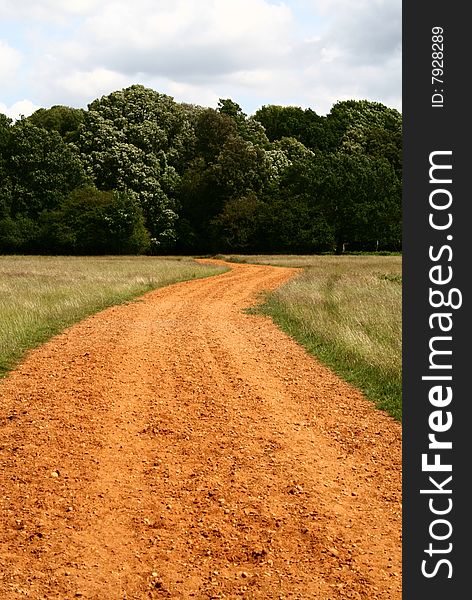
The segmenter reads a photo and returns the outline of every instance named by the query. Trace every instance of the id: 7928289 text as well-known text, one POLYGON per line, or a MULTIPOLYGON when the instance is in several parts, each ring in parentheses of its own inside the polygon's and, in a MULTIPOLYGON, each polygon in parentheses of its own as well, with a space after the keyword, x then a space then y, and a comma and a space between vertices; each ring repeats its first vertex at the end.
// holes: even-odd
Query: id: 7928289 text
POLYGON ((444 29, 440 26, 436 26, 432 28, 431 42, 432 42, 431 64, 432 68, 432 84, 433 88, 432 99, 432 107, 442 108, 444 105, 444 37, 444 29))

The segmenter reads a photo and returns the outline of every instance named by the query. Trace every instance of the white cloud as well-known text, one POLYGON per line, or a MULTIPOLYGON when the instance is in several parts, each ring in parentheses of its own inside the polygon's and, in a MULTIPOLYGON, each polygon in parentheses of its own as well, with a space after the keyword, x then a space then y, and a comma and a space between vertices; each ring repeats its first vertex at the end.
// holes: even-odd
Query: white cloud
POLYGON ((49 77, 43 80, 39 88, 41 97, 45 100, 45 104, 64 104, 74 106, 85 106, 96 98, 135 83, 133 79, 122 74, 108 69, 99 67, 88 70, 73 70, 69 72, 55 71, 51 70, 51 65, 43 65, 42 74, 49 73, 49 77))
MULTIPOLYGON (((216 108, 218 101, 221 96, 217 91, 208 86, 203 86, 188 84, 180 82, 171 81, 167 83, 166 89, 166 93, 174 97, 180 102, 185 102, 191 104, 196 104, 202 106, 216 108)), ((164 83, 150 80, 150 86, 154 89, 159 90, 163 89, 164 83)))
MULTIPOLYGON (((23 72, 21 94, 48 105, 55 104, 85 105, 101 95, 134 83, 140 83, 174 96, 178 100, 213 106, 215 98, 232 97, 249 113, 263 104, 274 103, 310 106, 322 115, 329 110, 334 101, 345 97, 374 99, 399 108, 401 100, 401 0, 291 0, 68 0, 25 0, 21 3, 5 0, 0 5, 0 15, 12 19, 16 8, 16 23, 33 24, 28 63, 29 70, 23 72)), ((10 68, 10 80, 18 67, 19 52, 16 65, 10 68)), ((0 74, 3 65, 0 45, 0 74)), ((10 39, 8 49, 15 52, 10 39)))
POLYGON ((76 16, 89 14, 102 3, 100 0, 22 0, 19 2, 16 0, 3 0, 0 4, 0 19, 24 19, 30 21, 40 21, 54 23, 64 23, 68 16, 72 15, 76 16))
POLYGON ((300 97, 321 114, 327 113, 334 102, 344 99, 366 99, 379 101, 401 110, 401 13, 402 5, 400 0, 358 0, 355 4, 350 0, 299 0, 305 4, 305 8, 324 16, 316 35, 298 41, 293 48, 293 63, 298 64, 297 79, 302 83, 300 97))
POLYGON ((204 4, 199 0, 136 0, 132 3, 120 0, 115 2, 104 2, 80 22, 71 38, 64 41, 55 39, 45 43, 35 69, 35 81, 38 97, 47 102, 53 102, 53 97, 61 98, 60 103, 70 102, 74 98, 82 103, 86 103, 108 91, 136 82, 146 85, 155 80, 161 81, 165 87, 158 90, 184 98, 175 91, 184 90, 183 97, 191 102, 187 91, 191 89, 199 92, 193 102, 200 103, 206 98, 220 97, 219 89, 229 77, 239 78, 241 85, 262 87, 257 75, 266 72, 290 53, 290 38, 294 23, 289 8, 282 4, 274 5, 264 0, 207 0, 204 4))
POLYGON ((401 3, 397 0, 361 0, 354 11, 349 12, 344 10, 339 13, 327 37, 331 43, 339 45, 345 49, 352 64, 382 64, 393 53, 401 51, 401 3))
POLYGON ((274 5, 264 0, 209 0, 203 2, 199 0, 135 0, 134 4, 127 1, 119 0, 114 2, 104 2, 98 12, 86 22, 86 28, 97 40, 106 42, 122 39, 133 44, 141 44, 149 46, 160 45, 169 40, 176 41, 178 36, 184 36, 181 41, 185 43, 240 40, 246 37, 254 38, 259 37, 276 39, 281 30, 291 19, 291 12, 284 4, 274 5))
POLYGON ((41 107, 36 105, 29 100, 22 100, 16 102, 10 106, 0 103, 0 113, 4 114, 10 118, 14 120, 18 119, 22 116, 27 117, 41 107))
POLYGON ((57 85, 65 90, 69 94, 76 96, 83 95, 81 96, 90 97, 94 94, 103 94, 111 90, 117 89, 123 86, 127 85, 128 81, 126 77, 119 73, 103 68, 97 68, 87 72, 76 71, 58 80, 57 85))
POLYGON ((0 78, 2 81, 2 86, 9 86, 13 83, 12 80, 21 64, 21 53, 0 39, 0 78))
POLYGON ((118 2, 106 5, 93 17, 85 21, 82 30, 83 39, 93 59, 110 68, 131 74, 140 72, 156 76, 160 75, 177 79, 214 77, 246 67, 256 67, 262 64, 270 64, 288 50, 287 38, 291 23, 291 14, 287 7, 280 5, 272 5, 264 0, 209 0, 204 4, 197 0, 176 0, 172 2, 161 1, 157 12, 155 2, 140 0, 140 7, 137 11, 134 4, 127 2, 118 2))

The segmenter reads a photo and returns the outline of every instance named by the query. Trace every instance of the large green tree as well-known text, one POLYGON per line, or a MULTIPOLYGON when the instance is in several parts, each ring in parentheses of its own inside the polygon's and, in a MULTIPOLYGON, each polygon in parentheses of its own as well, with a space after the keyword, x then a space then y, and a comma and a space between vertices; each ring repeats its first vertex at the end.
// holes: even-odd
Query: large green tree
POLYGON ((326 119, 318 115, 311 108, 305 109, 294 106, 265 105, 255 112, 254 119, 262 124, 269 140, 273 142, 281 139, 285 137, 295 138, 308 148, 314 150, 327 150, 331 145, 330 132, 326 125, 326 119))
POLYGON ((7 175, 11 182, 12 188, 10 211, 11 217, 20 214, 34 218, 43 210, 55 208, 70 191, 83 184, 86 178, 82 164, 78 157, 56 131, 48 131, 25 120, 17 121, 10 129, 8 141, 4 150, 4 163, 6 167, 7 175))
POLYGON ((290 253, 328 251, 334 247, 334 229, 327 220, 314 180, 318 158, 316 154, 294 138, 284 138, 273 144, 273 152, 276 159, 275 177, 272 177, 264 198, 264 205, 261 217, 261 250, 266 251, 281 251, 290 253))
POLYGON ((239 104, 230 99, 220 99, 218 103, 217 109, 219 113, 228 116, 236 126, 238 134, 245 140, 264 148, 269 148, 269 140, 262 124, 253 116, 248 117, 246 113, 244 113, 239 104))
POLYGON ((0 188, 0 246, 3 251, 26 251, 37 250, 38 220, 43 211, 54 210, 72 190, 85 184, 86 176, 80 159, 70 146, 65 143, 57 131, 49 131, 24 119, 10 125, 3 120, 3 125, 0 132, 0 168, 2 172, 2 180, 0 188))
POLYGON ((66 142, 73 142, 77 141, 79 126, 83 123, 85 114, 84 110, 61 105, 55 105, 48 109, 44 108, 40 108, 26 119, 38 127, 41 127, 49 131, 57 131, 66 142))
POLYGON ((213 222, 225 209, 227 203, 249 197, 253 194, 260 194, 270 177, 270 166, 266 151, 261 147, 246 139, 239 134, 237 123, 226 113, 209 109, 201 114, 195 128, 196 136, 196 155, 189 165, 183 177, 180 193, 181 219, 179 226, 179 250, 184 251, 209 251, 218 249, 217 233, 222 228, 215 227, 213 222))
POLYGON ((286 162, 280 161, 281 166, 277 177, 273 179, 265 195, 264 210, 261 218, 262 230, 268 243, 266 249, 275 248, 289 252, 303 252, 356 250, 399 249, 401 237, 401 185, 394 168, 386 159, 372 157, 363 152, 339 152, 328 153, 312 152, 292 138, 282 138, 274 147, 285 156, 286 162))
POLYGON ((40 222, 44 246, 55 252, 71 254, 139 254, 148 250, 150 242, 149 234, 144 225, 144 220, 141 208, 133 192, 100 191, 93 187, 86 186, 71 193, 56 210, 43 214, 40 222))
POLYGON ((136 193, 143 210, 147 229, 151 232, 152 251, 161 252, 171 249, 176 239, 177 204, 176 200, 181 174, 193 152, 194 138, 193 130, 188 119, 188 112, 181 107, 170 97, 139 85, 135 85, 96 100, 90 104, 81 127, 78 143, 82 159, 96 186, 102 190, 132 191, 136 193))
POLYGON ((391 164, 385 159, 371 157, 360 153, 348 154, 339 152, 325 155, 316 160, 304 187, 316 202, 327 223, 332 227, 336 252, 341 253, 345 250, 370 250, 391 248, 398 249, 401 236, 401 185, 391 164))
POLYGON ((248 194, 231 199, 226 202, 222 210, 210 223, 212 238, 221 251, 234 252, 240 252, 257 251, 261 244, 261 224, 260 220, 264 209, 264 204, 255 193, 249 192, 248 194))
POLYGON ((402 180, 402 118, 399 112, 380 103, 365 100, 359 101, 350 100, 335 103, 326 119, 332 142, 332 150, 348 153, 364 153, 375 159, 386 159, 394 168, 398 178, 402 180))

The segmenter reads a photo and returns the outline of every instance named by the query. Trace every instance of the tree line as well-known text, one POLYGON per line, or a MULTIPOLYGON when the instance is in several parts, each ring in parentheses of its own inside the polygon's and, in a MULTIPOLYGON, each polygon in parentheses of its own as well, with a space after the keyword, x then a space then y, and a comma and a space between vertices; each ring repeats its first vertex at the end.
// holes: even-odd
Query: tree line
POLYGON ((265 105, 249 117, 233 99, 221 99, 216 109, 176 102, 173 98, 137 84, 94 100, 86 110, 62 106, 39 110, 15 123, 0 113, 0 253, 105 254, 200 254, 220 252, 250 253, 302 253, 387 250, 401 250, 402 117, 398 111, 375 102, 350 100, 336 103, 325 117, 312 110, 291 106, 265 105))

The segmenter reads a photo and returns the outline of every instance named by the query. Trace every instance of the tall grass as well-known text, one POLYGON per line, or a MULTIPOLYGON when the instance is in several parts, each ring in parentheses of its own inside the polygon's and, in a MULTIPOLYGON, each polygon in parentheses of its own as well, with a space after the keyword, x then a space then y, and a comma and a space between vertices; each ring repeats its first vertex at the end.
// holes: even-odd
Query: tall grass
POLYGON ((26 351, 42 343, 68 326, 106 307, 130 300, 150 290, 176 282, 210 275, 226 269, 198 264, 189 258, 171 257, 46 257, 20 256, 0 256, 0 377, 13 367, 24 355, 26 351))
POLYGON ((401 325, 402 273, 401 256, 237 256, 235 260, 304 268, 300 275, 282 287, 266 296, 265 303, 257 309, 272 317, 276 323, 343 378, 357 387, 381 409, 385 410, 396 419, 401 420, 402 408, 402 338, 401 325))

